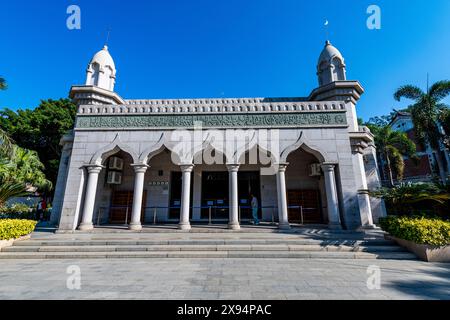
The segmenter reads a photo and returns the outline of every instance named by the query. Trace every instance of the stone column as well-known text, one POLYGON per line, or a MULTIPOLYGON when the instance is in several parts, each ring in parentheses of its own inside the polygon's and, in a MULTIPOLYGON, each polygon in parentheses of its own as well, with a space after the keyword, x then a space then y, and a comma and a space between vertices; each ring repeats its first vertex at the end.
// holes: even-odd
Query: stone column
POLYGON ((239 220, 239 216, 238 193, 238 176, 239 164, 228 164, 227 167, 229 174, 229 222, 228 227, 231 229, 236 230, 240 229, 239 220))
POLYGON ((339 212, 339 205, 336 185, 335 174, 334 170, 335 166, 334 164, 322 164, 322 168, 324 172, 324 176, 326 192, 328 213, 329 227, 331 229, 342 229, 341 224, 339 212))
POLYGON ((181 165, 180 167, 182 171, 182 188, 181 203, 180 216, 179 229, 184 230, 190 230, 191 228, 189 219, 190 207, 190 197, 191 177, 191 173, 193 169, 194 165, 190 164, 185 165, 181 165))
POLYGON ((287 196, 285 176, 285 172, 288 164, 284 163, 282 164, 278 164, 278 170, 276 174, 277 186, 278 207, 279 225, 279 229, 291 229, 288 221, 288 211, 287 196))
POLYGON ((360 210, 362 228, 368 228, 370 229, 375 228, 371 211, 371 205, 370 201, 369 190, 365 189, 360 189, 362 190, 358 190, 358 202, 360 210))
POLYGON ((141 222, 142 202, 144 185, 145 173, 148 169, 148 165, 144 164, 134 164, 130 165, 134 168, 135 174, 133 201, 131 219, 129 226, 129 230, 141 230, 142 228, 141 222))
POLYGON ((96 194, 99 174, 104 166, 98 165, 88 165, 87 168, 88 173, 87 184, 85 194, 84 206, 83 211, 82 221, 79 227, 79 230, 89 230, 93 229, 93 217, 95 201, 96 194))
POLYGON ((357 195, 360 215, 361 223, 361 228, 374 228, 372 212, 369 194, 367 179, 366 174, 367 174, 363 156, 365 150, 369 148, 369 146, 366 142, 355 139, 352 139, 353 162, 355 170, 356 177, 356 183, 355 187, 358 191, 357 195))

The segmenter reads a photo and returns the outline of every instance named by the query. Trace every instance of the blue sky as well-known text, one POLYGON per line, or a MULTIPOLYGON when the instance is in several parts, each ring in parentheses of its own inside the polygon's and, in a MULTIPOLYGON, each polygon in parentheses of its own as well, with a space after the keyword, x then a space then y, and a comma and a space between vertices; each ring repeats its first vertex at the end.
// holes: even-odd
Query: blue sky
POLYGON ((315 66, 326 37, 323 25, 326 18, 330 21, 329 32, 332 43, 340 49, 346 60, 348 78, 359 80, 367 91, 358 105, 358 115, 366 120, 372 116, 386 114, 393 108, 400 108, 407 104, 395 102, 392 97, 394 90, 403 84, 410 83, 425 88, 427 71, 431 82, 450 78, 450 0, 317 0, 313 1, 293 0, 172 0, 158 1, 130 0, 126 1, 102 0, 57 0, 24 1, 18 0, 1 3, 0 24, 2 32, 0 40, 0 74, 8 80, 9 90, 0 93, 0 107, 19 108, 35 108, 41 99, 66 97, 71 85, 84 83, 86 66, 93 54, 103 47, 108 27, 112 29, 109 46, 118 70, 116 91, 125 98, 273 97, 307 96, 317 85, 315 66), (66 25, 66 8, 73 3, 79 5, 82 13, 81 30, 67 30, 66 25), (366 26, 366 9, 371 4, 376 4, 381 8, 382 30, 369 30, 366 26))

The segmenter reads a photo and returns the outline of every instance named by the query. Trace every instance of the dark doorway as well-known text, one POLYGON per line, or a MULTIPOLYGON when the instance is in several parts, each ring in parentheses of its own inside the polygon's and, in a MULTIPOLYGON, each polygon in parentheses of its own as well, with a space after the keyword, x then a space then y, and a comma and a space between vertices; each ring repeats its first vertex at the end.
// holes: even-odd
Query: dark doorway
POLYGON ((250 219, 254 219, 252 218, 251 197, 251 193, 257 198, 259 206, 258 217, 261 218, 261 207, 260 184, 260 175, 258 171, 243 171, 238 173, 238 187, 239 201, 241 220, 250 219))
MULTIPOLYGON (((221 171, 219 172, 202 172, 202 202, 201 219, 209 219, 209 215, 211 212, 211 220, 229 220, 229 176, 227 171, 221 171)), ((251 200, 250 196, 252 193, 258 198, 259 207, 261 206, 260 185, 260 176, 258 171, 243 171, 238 173, 238 198, 240 209, 240 215, 241 219, 252 219, 251 200)), ((259 217, 261 217, 261 208, 259 208, 259 217)))
POLYGON ((303 222, 306 224, 319 224, 323 223, 323 221, 320 203, 320 194, 319 190, 288 190, 288 205, 295 208, 289 208, 288 213, 288 220, 291 222, 301 222, 301 214, 303 214, 303 222), (302 207, 302 211, 298 208, 295 207, 302 207))
MULTIPOLYGON (((174 171, 175 172, 171 172, 170 185, 169 215, 169 219, 179 219, 180 217, 181 200, 182 188, 182 172, 178 172, 174 171)), ((192 207, 193 182, 192 172, 191 177, 190 200, 190 207, 192 207)), ((190 210, 190 220, 192 217, 192 210, 190 210)))
POLYGON ((228 220, 229 216, 229 212, 228 208, 229 202, 229 185, 228 171, 212 172, 204 172, 202 174, 202 200, 201 219, 209 219, 209 215, 211 214, 211 219, 220 220, 228 220))

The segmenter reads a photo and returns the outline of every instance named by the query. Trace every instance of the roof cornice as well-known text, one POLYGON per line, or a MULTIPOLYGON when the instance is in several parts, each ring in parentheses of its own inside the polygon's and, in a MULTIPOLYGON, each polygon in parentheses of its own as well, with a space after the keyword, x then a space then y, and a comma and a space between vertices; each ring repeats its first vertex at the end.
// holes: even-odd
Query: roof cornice
POLYGON ((84 104, 110 104, 121 105, 126 104, 125 100, 116 93, 96 86, 90 85, 86 85, 82 86, 72 86, 70 91, 69 96, 74 102, 79 105, 84 104))
POLYGON ((357 81, 351 81, 348 80, 344 81, 336 81, 317 88, 312 91, 308 99, 308 100, 313 101, 326 101, 330 100, 337 101, 346 101, 349 99, 355 104, 359 100, 361 96, 364 92, 364 89, 361 84, 357 81))

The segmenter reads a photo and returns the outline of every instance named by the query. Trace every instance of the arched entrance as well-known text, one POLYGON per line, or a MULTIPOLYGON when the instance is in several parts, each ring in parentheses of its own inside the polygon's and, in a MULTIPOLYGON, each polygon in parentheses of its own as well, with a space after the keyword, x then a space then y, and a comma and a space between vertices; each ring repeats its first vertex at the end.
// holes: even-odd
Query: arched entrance
MULTIPOLYGON (((133 160, 129 154, 121 150, 116 153, 105 158, 102 163, 103 167, 99 177, 96 199, 97 199, 94 209, 94 225, 129 225, 131 221, 133 203, 135 179, 135 171, 132 166, 133 160)), ((146 190, 144 190, 142 198, 141 220, 144 216, 144 209, 147 196, 146 190)))
MULTIPOLYGON (((147 190, 148 198, 145 208, 145 223, 151 224, 164 223, 178 223, 180 219, 182 196, 182 170, 180 166, 173 163, 171 152, 169 149, 163 146, 157 151, 148 157, 147 163, 149 168, 146 174, 145 185, 144 189, 147 190)), ((191 178, 190 196, 189 194, 190 202, 192 205, 193 191, 192 185, 194 180, 191 178)), ((192 210, 189 210, 189 215, 192 219, 192 210)))
POLYGON ((230 200, 229 193, 229 175, 226 164, 226 158, 224 154, 210 145, 208 145, 194 155, 193 160, 195 165, 193 171, 194 175, 193 177, 194 183, 193 187, 194 191, 193 208, 193 220, 201 222, 216 223, 226 224, 229 219, 230 200))
MULTIPOLYGON (((137 157, 125 151, 120 146, 116 146, 107 150, 99 151, 93 158, 90 164, 85 167, 88 175, 87 184, 85 190, 85 196, 82 214, 82 219, 79 229, 84 230, 92 229, 94 225, 98 226, 111 224, 118 225, 127 225, 131 223, 134 196, 136 169, 132 166, 137 157)), ((142 199, 145 199, 145 194, 142 199)))
POLYGON ((321 162, 316 156, 300 147, 296 150, 290 153, 287 159, 288 165, 286 171, 286 183, 288 207, 288 218, 290 223, 315 224, 322 224, 327 222, 326 205, 326 196, 324 180, 321 170, 321 162))

